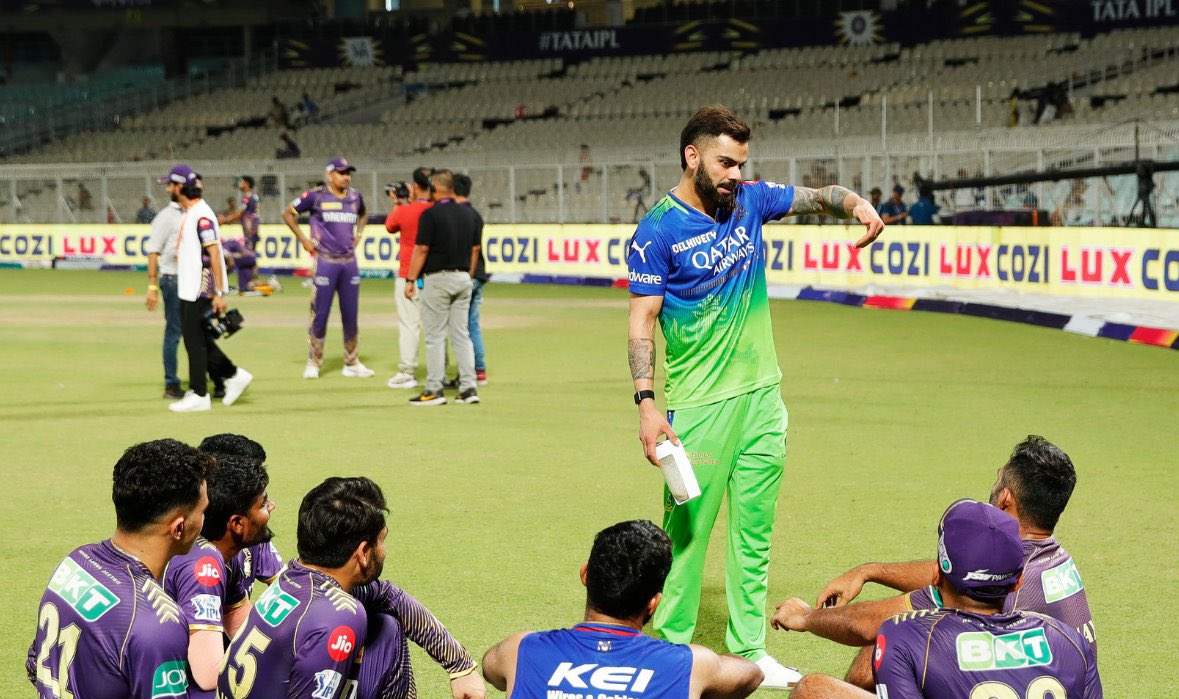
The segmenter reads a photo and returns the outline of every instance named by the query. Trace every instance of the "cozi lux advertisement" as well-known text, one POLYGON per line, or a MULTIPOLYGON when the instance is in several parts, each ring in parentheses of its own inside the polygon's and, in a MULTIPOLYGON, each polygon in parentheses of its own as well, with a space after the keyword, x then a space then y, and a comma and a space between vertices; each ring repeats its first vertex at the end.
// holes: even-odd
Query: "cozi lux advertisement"
MULTIPOLYGON (((764 228, 761 258, 770 284, 810 285, 819 288, 845 288, 876 284, 917 288, 938 286, 968 289, 1007 289, 1068 296, 1093 296, 1179 300, 1179 229, 1090 228, 936 227, 893 226, 869 248, 857 249, 852 243, 861 233, 859 227, 829 226, 769 225, 764 228)), ((519 225, 497 224, 484 228, 483 249, 489 272, 540 275, 625 279, 633 225, 519 225)), ((0 265, 50 264, 54 259, 91 258, 111 267, 145 266, 150 227, 137 225, 0 225, 0 265)), ((258 250, 260 267, 282 271, 309 270, 314 262, 284 226, 262 226, 258 250)), ((398 268, 399 238, 369 227, 357 250, 361 270, 374 275, 388 275, 398 268)), ((701 241, 701 259, 707 264, 707 241, 701 241)))

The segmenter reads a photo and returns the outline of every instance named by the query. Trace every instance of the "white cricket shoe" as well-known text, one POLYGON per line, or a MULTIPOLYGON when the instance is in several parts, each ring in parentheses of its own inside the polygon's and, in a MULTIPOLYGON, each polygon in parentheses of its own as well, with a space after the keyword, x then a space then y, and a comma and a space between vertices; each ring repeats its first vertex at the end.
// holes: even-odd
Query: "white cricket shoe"
POLYGON ((209 394, 202 396, 198 396, 194 391, 188 390, 181 399, 175 401, 168 406, 171 411, 176 412, 192 412, 207 411, 211 410, 211 398, 209 394))
POLYGON ((319 367, 308 361, 302 374, 304 379, 319 379, 319 367))
POLYGON ((376 373, 358 361, 355 365, 345 365, 342 370, 343 377, 358 378, 365 378, 373 376, 376 373))
POLYGON ((387 387, 394 389, 409 389, 417 387, 419 384, 416 380, 413 374, 400 371, 388 380, 387 387))
POLYGON ((253 378, 252 374, 239 367, 234 375, 225 380, 225 395, 222 401, 223 405, 228 406, 232 405, 242 394, 251 382, 253 378))
POLYGON ((764 674, 764 678, 760 685, 761 688, 782 689, 793 689, 802 676, 796 669, 784 666, 772 657, 768 655, 755 662, 764 674))

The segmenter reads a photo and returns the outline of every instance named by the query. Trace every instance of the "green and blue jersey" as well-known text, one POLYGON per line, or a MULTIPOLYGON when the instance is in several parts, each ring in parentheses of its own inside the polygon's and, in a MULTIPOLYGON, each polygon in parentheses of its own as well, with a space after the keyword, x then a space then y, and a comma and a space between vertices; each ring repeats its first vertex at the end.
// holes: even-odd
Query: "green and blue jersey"
POLYGON ((717 221, 683 202, 670 192, 652 208, 638 226, 628 249, 629 290, 636 295, 664 296, 659 318, 666 342, 666 395, 669 410, 705 406, 781 382, 771 325, 766 284, 762 224, 788 214, 794 198, 793 186, 767 182, 742 182, 737 188, 735 209, 717 221))

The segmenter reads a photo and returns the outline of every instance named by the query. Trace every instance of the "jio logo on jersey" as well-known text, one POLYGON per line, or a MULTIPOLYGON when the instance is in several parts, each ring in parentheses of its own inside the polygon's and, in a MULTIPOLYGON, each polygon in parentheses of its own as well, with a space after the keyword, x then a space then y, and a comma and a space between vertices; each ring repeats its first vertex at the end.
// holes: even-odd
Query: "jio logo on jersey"
POLYGON ((348 658, 355 646, 355 636, 353 630, 349 627, 342 625, 335 628, 329 636, 327 652, 330 658, 338 662, 342 661, 348 658))
POLYGON ((209 587, 213 586, 220 582, 222 577, 220 564, 213 556, 205 556, 198 561, 194 567, 194 574, 197 581, 204 586, 209 587))

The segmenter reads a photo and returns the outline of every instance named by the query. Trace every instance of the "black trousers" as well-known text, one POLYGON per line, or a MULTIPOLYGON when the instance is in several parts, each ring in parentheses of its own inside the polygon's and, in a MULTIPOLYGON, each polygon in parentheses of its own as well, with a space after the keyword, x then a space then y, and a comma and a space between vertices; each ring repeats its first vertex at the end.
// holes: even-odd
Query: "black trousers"
POLYGON ((224 380, 234 375, 238 369, 206 333, 204 325, 204 315, 213 307, 209 298, 200 298, 196 301, 180 300, 182 335, 188 359, 189 373, 189 388, 198 395, 203 396, 207 394, 206 374, 213 379, 215 385, 222 385, 224 380))

